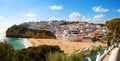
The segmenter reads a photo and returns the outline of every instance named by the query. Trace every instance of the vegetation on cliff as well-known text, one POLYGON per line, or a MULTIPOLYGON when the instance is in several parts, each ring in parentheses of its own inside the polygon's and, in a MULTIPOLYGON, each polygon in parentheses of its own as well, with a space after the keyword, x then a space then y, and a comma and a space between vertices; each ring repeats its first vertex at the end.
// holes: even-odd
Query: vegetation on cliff
POLYGON ((69 54, 65 54, 59 47, 60 46, 55 46, 43 45, 36 47, 30 47, 26 49, 16 50, 14 50, 12 46, 10 44, 6 43, 0 43, 0 61, 81 61, 85 58, 90 56, 96 53, 105 47, 99 46, 100 47, 95 47, 91 50, 81 50, 81 52, 79 52, 77 51, 69 54))
POLYGON ((13 61, 11 59, 13 56, 14 49, 11 44, 5 43, 7 42, 1 43, 0 41, 0 61, 13 61))
POLYGON ((42 38, 55 39, 56 38, 54 34, 52 32, 44 30, 38 30, 30 29, 24 26, 17 25, 13 25, 13 26, 7 29, 6 33, 6 37, 16 37, 29 38, 42 38))
POLYGON ((46 61, 47 57, 48 54, 51 53, 52 53, 52 54, 57 52, 58 53, 63 53, 63 51, 57 46, 42 45, 37 47, 30 47, 26 49, 18 50, 15 51, 12 46, 13 45, 9 45, 11 44, 4 42, 6 43, 1 43, 0 41, 0 61, 46 61))

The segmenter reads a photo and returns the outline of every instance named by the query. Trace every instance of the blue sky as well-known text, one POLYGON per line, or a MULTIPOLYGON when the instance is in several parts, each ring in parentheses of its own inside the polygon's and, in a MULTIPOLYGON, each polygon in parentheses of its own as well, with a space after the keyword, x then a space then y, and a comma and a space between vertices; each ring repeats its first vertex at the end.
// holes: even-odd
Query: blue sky
POLYGON ((105 21, 111 19, 111 18, 120 17, 120 0, 0 0, 0 21, 1 21, 0 25, 4 25, 2 24, 7 22, 10 24, 6 25, 5 23, 5 26, 8 26, 15 23, 16 24, 17 24, 28 21, 39 21, 44 20, 48 21, 46 20, 58 19, 58 20, 62 19, 66 19, 68 21, 84 21, 98 23, 105 23, 105 21))

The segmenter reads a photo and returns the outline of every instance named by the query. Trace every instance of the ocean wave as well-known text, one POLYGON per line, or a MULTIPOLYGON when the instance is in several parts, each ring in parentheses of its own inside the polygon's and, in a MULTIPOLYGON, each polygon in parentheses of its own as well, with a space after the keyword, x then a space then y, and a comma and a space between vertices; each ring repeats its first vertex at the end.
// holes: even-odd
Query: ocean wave
POLYGON ((24 39, 23 43, 25 47, 25 48, 32 47, 33 46, 31 42, 29 41, 27 40, 29 39, 24 39))
POLYGON ((0 42, 4 42, 5 37, 0 37, 0 42))

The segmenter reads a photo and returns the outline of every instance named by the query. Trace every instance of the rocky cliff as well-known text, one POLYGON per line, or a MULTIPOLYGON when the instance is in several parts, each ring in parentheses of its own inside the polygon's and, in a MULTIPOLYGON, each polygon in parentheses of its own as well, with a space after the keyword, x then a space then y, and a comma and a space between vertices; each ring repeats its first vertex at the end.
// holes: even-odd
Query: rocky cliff
POLYGON ((13 25, 13 26, 7 29, 6 33, 6 37, 15 37, 28 38, 42 38, 51 39, 55 39, 56 38, 54 34, 52 32, 44 30, 38 30, 30 29, 25 26, 17 25, 13 25))

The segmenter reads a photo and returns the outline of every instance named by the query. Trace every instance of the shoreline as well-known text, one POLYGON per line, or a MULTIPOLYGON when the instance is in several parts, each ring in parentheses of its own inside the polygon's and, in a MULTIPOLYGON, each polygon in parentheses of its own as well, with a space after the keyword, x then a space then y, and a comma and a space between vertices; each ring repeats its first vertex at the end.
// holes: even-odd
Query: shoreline
MULTIPOLYGON (((22 43, 25 49, 26 48, 35 46, 36 47, 42 45, 49 45, 54 46, 55 45, 59 46, 61 50, 62 50, 66 53, 70 53, 74 51, 80 50, 90 46, 97 46, 101 45, 104 46, 108 46, 106 44, 98 42, 70 42, 66 40, 52 39, 40 39, 28 38, 23 38, 22 40, 24 41, 22 43)), ((1 40, 0 42, 2 42, 1 40)))
POLYGON ((2 36, 1 38, 0 36, 0 42, 6 42, 11 44, 15 50, 19 50, 25 48, 32 47, 33 46, 31 42, 26 38, 15 38, 2 36))
POLYGON ((25 47, 26 48, 34 46, 33 45, 26 37, 23 42, 23 43, 25 47))
POLYGON ((62 50, 66 53, 68 53, 78 50, 83 49, 87 47, 95 45, 99 46, 100 45, 105 46, 107 45, 99 42, 70 42, 65 40, 53 39, 38 39, 28 38, 27 40, 31 42, 32 44, 32 46, 36 46, 36 47, 40 45, 58 45, 61 49, 62 50))

